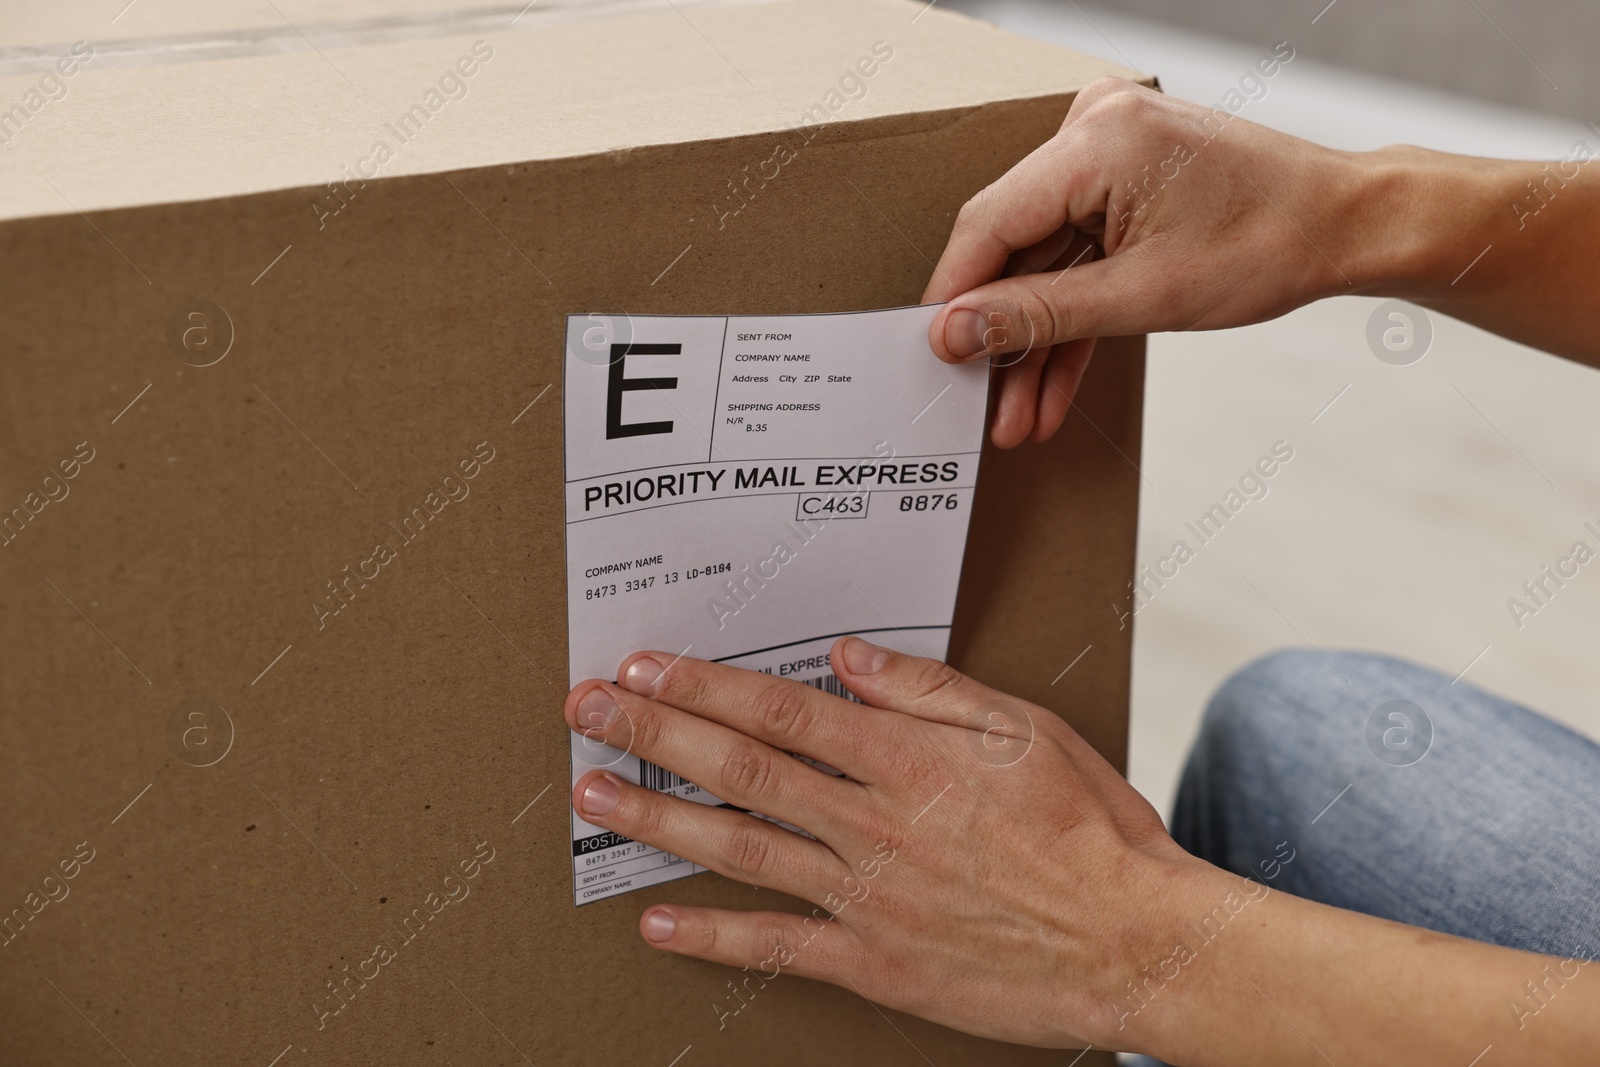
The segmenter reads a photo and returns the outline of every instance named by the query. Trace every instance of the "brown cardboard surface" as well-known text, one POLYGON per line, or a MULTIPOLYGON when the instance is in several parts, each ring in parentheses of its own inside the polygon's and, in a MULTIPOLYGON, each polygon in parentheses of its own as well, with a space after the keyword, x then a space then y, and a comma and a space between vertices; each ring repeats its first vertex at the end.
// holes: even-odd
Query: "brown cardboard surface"
MULTIPOLYGON (((173 62, 127 68, 107 46, 62 81, 65 94, 28 117, 0 157, 0 219, 263 192, 336 181, 381 139, 395 150, 380 172, 386 178, 781 130, 797 123, 879 39, 893 47, 896 57, 868 81, 868 92, 836 113, 841 121, 925 113, 1074 90, 1098 76, 1133 72, 955 15, 881 0, 809 0, 797 2, 694 6, 522 28, 508 24, 501 30, 192 64, 166 34, 148 40, 173 62), (390 128, 480 39, 494 55, 466 81, 466 96, 444 102, 403 145, 390 128)), ((0 106, 10 107, 38 87, 41 74, 31 70, 0 75, 0 106)), ((45 59, 71 45, 39 45, 45 59)))
MULTIPOLYGON (((965 103, 917 111, 914 102, 832 123, 719 231, 707 210, 727 179, 771 155, 775 134, 748 129, 768 112, 685 120, 654 143, 641 121, 630 150, 549 155, 486 162, 461 145, 462 165, 369 181, 320 229, 308 203, 328 191, 269 167, 197 200, 194 176, 115 182, 118 158, 38 172, 101 182, 88 217, 24 197, 0 226, 0 273, 7 290, 0 341, 0 516, 30 511, 0 550, 0 804, 13 818, 0 843, 0 913, 30 912, 0 950, 0 1005, 7 1063, 122 1063, 557 1063, 716 1064, 1063 1063, 1060 1053, 997 1046, 870 1006, 848 991, 781 977, 718 1030, 730 971, 644 949, 634 920, 652 900, 783 907, 783 898, 706 875, 574 909, 567 828, 559 380, 567 312, 770 313, 853 310, 914 302, 962 201, 1057 129, 1076 84, 1057 71, 1038 92, 1003 70, 1028 49, 957 17, 882 3, 753 7, 740 19, 800 6, 833 20, 792 47, 819 50, 820 91, 876 38, 872 20, 893 17, 975 42, 956 75, 965 103), (462 462, 488 455, 464 499, 448 503, 320 630, 312 606, 434 493, 462 462), (314 1007, 412 912, 488 851, 466 898, 447 905, 321 1028, 314 1007), (197 299, 226 310, 232 345, 211 367, 180 361, 168 325, 197 299), (984 101, 983 70, 1005 89, 984 101)), ((1060 712, 1118 764, 1125 745, 1130 640, 1110 606, 1132 577, 1143 345, 1133 339, 1103 344, 1064 432, 1047 447, 985 457, 951 657, 959 667, 1060 712)), ((187 65, 220 114, 247 64, 319 64, 315 55, 187 65)), ((937 81, 909 43, 884 73, 937 81)), ((125 147, 130 170, 157 175, 153 149, 125 147)))

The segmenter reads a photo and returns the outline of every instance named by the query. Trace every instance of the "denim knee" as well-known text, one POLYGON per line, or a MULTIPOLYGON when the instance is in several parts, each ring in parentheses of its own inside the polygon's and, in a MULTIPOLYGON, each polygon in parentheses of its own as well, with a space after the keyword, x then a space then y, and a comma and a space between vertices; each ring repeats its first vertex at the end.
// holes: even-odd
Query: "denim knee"
POLYGON ((1188 851, 1222 868, 1261 880, 1270 869, 1274 888, 1327 903, 1445 932, 1534 951, 1593 955, 1600 861, 1589 844, 1600 837, 1600 747, 1537 713, 1432 670, 1377 654, 1292 650, 1270 654, 1231 676, 1212 699, 1182 776, 1172 834, 1188 851))
MULTIPOLYGON (((1210 758, 1224 761, 1230 766, 1242 768, 1258 767, 1275 780, 1296 781, 1302 771, 1315 771, 1315 746, 1306 743, 1307 735, 1323 731, 1330 712, 1353 699, 1348 685, 1328 660, 1311 649, 1279 649, 1253 661, 1230 676, 1210 700, 1203 719, 1199 747, 1210 758)), ((1352 654, 1336 653, 1343 660, 1352 654)))
MULTIPOLYGON (((1312 650, 1282 649, 1261 657, 1232 674, 1210 700, 1181 779, 1172 830, 1179 843, 1195 855, 1230 870, 1247 874, 1259 852, 1271 856, 1273 846, 1287 830, 1287 814, 1304 807, 1303 797, 1331 799, 1328 747, 1341 732, 1348 736, 1352 715, 1370 696, 1350 692, 1351 687, 1330 660, 1312 650)), ((1338 653, 1342 661, 1360 654, 1338 653)))

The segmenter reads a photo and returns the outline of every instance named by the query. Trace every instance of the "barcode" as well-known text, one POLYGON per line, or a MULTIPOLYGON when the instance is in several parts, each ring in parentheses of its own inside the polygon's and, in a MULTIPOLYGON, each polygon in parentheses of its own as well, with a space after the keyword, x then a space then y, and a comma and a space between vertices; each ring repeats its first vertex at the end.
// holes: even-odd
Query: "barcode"
POLYGON ((646 760, 640 759, 640 785, 651 790, 666 792, 686 784, 686 780, 677 774, 646 760))
POLYGON ((861 701, 845 687, 833 672, 828 673, 814 678, 800 679, 804 684, 821 690, 831 695, 857 702, 861 701))

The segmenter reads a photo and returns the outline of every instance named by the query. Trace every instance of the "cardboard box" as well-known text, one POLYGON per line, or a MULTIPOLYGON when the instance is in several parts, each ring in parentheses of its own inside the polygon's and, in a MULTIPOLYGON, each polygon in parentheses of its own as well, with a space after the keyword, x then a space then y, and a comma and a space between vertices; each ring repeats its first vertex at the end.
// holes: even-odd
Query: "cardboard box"
MULTIPOLYGON (((100 47, 34 13, 8 43, 0 112, 0 274, 6 289, 0 340, 0 806, 12 816, 0 843, 0 992, 8 1063, 344 1063, 923 1064, 1064 1062, 1060 1053, 997 1046, 875 1008, 847 990, 780 977, 718 1031, 730 971, 648 950, 635 933, 637 913, 658 898, 749 907, 786 902, 709 874, 574 909, 569 864, 559 386, 564 318, 569 312, 728 313, 848 311, 916 302, 961 203, 1056 130, 1077 88, 1115 68, 912 2, 837 0, 588 13, 507 10, 381 20, 365 5, 338 26, 290 9, 295 29, 183 22, 140 37, 137 7, 100 47), (376 944, 396 946, 371 976, 376 944)), ((1076 411, 1050 446, 986 455, 951 656, 962 670, 1059 711, 1119 766, 1124 758, 1130 643, 1116 611, 1134 567, 1143 341, 1102 342, 1076 411)))

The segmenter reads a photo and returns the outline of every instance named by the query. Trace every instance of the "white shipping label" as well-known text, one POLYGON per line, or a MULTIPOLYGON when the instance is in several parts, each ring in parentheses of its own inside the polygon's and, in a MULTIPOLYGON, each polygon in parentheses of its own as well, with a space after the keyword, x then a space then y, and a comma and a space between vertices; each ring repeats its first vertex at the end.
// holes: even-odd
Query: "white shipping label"
MULTIPOLYGON (((840 696, 827 656, 836 637, 853 633, 895 650, 941 659, 946 653, 984 430, 988 366, 943 364, 930 353, 926 338, 936 305, 860 313, 745 317, 573 315, 567 321, 564 398, 569 685, 591 678, 614 679, 621 659, 640 649, 691 656, 794 678, 840 696)), ((591 825, 574 814, 571 831, 576 904, 701 872, 706 868, 591 825)), ((690 802, 723 804, 708 790, 625 751, 572 734, 572 782, 597 767, 690 802)))

